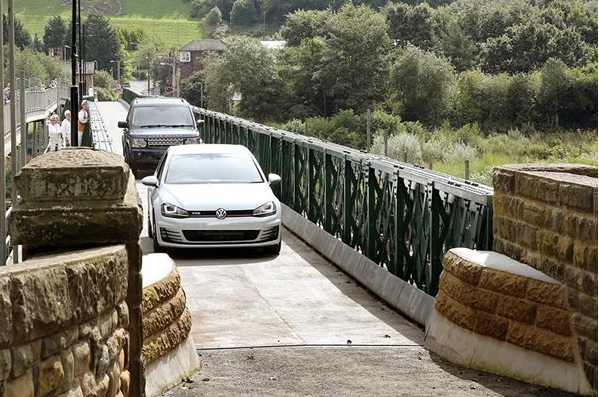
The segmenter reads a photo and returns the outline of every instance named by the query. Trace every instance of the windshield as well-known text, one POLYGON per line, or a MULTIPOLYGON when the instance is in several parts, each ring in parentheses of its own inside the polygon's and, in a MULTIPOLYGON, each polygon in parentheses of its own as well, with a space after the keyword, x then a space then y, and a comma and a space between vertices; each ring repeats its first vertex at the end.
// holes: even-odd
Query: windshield
POLYGON ((172 127, 176 126, 185 127, 193 127, 193 122, 191 112, 187 106, 144 106, 136 107, 133 112, 131 124, 140 127, 172 127))
POLYGON ((165 183, 257 183, 264 181, 256 165, 250 156, 246 154, 215 154, 211 153, 209 154, 189 154, 175 155, 171 157, 165 179, 165 183))

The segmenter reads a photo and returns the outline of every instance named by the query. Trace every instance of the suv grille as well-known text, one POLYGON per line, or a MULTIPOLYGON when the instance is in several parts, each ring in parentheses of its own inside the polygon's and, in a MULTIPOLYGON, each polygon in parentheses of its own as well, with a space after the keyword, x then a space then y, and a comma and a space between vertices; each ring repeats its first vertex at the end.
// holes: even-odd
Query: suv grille
POLYGON ((195 230, 184 230, 183 234, 188 241, 209 242, 236 241, 248 241, 255 240, 259 234, 259 230, 215 230, 211 231, 195 230))
POLYGON ((179 145, 184 144, 184 138, 168 138, 164 137, 166 138, 150 138, 147 140, 148 146, 168 146, 179 145))

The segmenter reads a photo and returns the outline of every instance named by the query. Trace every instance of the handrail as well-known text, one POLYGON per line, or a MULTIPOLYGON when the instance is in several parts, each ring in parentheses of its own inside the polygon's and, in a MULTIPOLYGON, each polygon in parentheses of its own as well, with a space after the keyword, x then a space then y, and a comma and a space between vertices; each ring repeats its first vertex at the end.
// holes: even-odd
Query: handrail
MULTIPOLYGON (((25 89, 23 90, 21 86, 22 80, 17 78, 14 97, 16 101, 16 108, 21 110, 23 97, 24 99, 24 112, 17 112, 15 129, 17 141, 17 145, 24 145, 24 142, 20 142, 21 138, 20 132, 23 115, 26 123, 34 121, 46 119, 51 112, 59 108, 59 103, 62 98, 66 98, 69 94, 68 85, 64 83, 59 82, 48 88, 42 88, 37 79, 28 79, 24 81, 25 89), (24 95, 20 94, 24 91, 24 95)), ((8 108, 10 104, 7 100, 3 100, 4 104, 0 104, 0 106, 5 106, 4 119, 0 123, 4 129, 5 151, 7 155, 11 152, 11 145, 6 143, 11 137, 11 113, 8 108)), ((10 235, 7 233, 3 240, 4 247, 0 247, 0 266, 5 265, 7 260, 11 254, 12 248, 10 235)), ((5 220, 7 225, 12 210, 12 206, 5 210, 5 220)), ((13 261, 18 263, 18 257, 14 256, 13 261)), ((24 164, 24 158, 20 161, 24 164)), ((38 153, 31 153, 35 156, 38 153)), ((43 137, 47 138, 46 133, 43 137)))

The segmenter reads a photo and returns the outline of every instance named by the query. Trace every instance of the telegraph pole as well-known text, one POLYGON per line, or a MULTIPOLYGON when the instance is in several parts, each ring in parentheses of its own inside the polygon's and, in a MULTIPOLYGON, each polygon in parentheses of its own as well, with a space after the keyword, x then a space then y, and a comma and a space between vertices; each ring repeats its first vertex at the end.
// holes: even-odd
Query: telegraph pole
MULTIPOLYGON (((10 98, 11 132, 10 136, 11 142, 11 175, 12 187, 11 191, 12 205, 16 204, 17 195, 14 183, 14 179, 17 169, 17 160, 18 152, 16 146, 16 126, 17 122, 16 109, 16 91, 17 93, 15 70, 15 61, 14 57, 15 45, 14 16, 14 0, 8 0, 8 6, 9 42, 9 66, 10 98)), ((23 124, 20 128, 24 128, 23 124)), ((21 82, 22 85, 25 82, 21 82)))
MULTIPOLYGON (((6 177, 5 162, 0 160, 0 203, 2 203, 2 211, 0 215, 0 244, 2 264, 6 260, 7 256, 6 235, 6 231, 7 227, 5 214, 6 210, 6 177)), ((5 100, 3 95, 2 102, 0 105, 0 128, 2 131, 2 135, 4 135, 4 122, 5 118, 4 107, 5 100)), ((5 84, 4 81, 4 67, 0 67, 0 88, 4 89, 5 84)), ((4 157, 5 149, 5 140, 0 138, 0 152, 4 157)), ((0 48, 3 48, 4 41, 3 32, 3 28, 0 32, 0 48)), ((0 65, 4 65, 4 51, 0 51, 0 65)), ((0 0, 0 15, 3 15, 2 5, 4 1, 0 0)))
POLYGON ((78 10, 78 16, 77 21, 78 29, 78 33, 79 41, 78 39, 79 47, 78 57, 79 65, 79 99, 81 103, 83 100, 84 92, 83 88, 84 72, 82 61, 82 55, 84 51, 83 46, 82 35, 81 12, 81 0, 77 0, 78 10))
POLYGON ((72 0, 72 16, 71 21, 72 25, 71 52, 71 60, 72 84, 70 89, 71 107, 71 142, 74 147, 79 146, 77 129, 78 123, 78 98, 77 75, 77 0, 72 0))

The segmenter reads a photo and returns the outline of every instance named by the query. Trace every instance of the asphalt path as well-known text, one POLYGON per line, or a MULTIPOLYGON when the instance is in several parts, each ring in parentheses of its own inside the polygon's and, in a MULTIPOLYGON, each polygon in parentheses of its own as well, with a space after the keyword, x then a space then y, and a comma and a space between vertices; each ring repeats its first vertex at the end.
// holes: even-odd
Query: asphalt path
MULTIPOLYGON (((178 250, 169 252, 178 267, 192 317, 192 336, 201 361, 201 369, 188 381, 163 395, 176 397, 208 396, 431 396, 564 396, 568 394, 457 367, 431 354, 422 347, 424 331, 384 304, 291 233, 284 229, 281 253, 277 256, 267 255, 258 250, 178 250)), ((125 119, 126 109, 117 102, 98 102, 98 108, 103 116, 115 152, 122 152, 120 141, 122 133, 116 122, 125 119)), ((146 213, 141 241, 144 254, 152 253, 152 240, 147 236, 146 213)), ((145 210, 147 205, 146 188, 137 180, 136 185, 145 210)))

